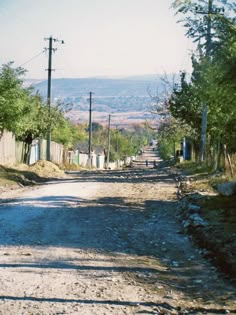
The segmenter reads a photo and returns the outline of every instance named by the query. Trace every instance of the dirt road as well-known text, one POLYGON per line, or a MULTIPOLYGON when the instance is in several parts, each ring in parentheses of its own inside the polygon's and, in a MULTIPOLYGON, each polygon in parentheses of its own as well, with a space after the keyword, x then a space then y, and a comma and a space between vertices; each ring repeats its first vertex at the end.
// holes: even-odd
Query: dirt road
POLYGON ((84 315, 137 314, 236 314, 235 295, 235 288, 205 260, 187 237, 181 233, 181 229, 175 219, 175 213, 177 204, 175 183, 165 171, 156 169, 137 163, 138 168, 125 171, 110 171, 74 173, 68 178, 22 192, 2 203, 0 209, 0 314, 79 314, 84 315))

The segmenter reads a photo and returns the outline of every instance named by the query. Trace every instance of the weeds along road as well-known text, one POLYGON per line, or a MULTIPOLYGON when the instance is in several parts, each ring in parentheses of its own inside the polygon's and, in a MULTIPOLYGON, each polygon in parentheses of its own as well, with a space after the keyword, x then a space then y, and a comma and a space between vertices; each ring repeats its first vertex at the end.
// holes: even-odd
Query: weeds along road
POLYGON ((177 205, 175 183, 164 171, 145 167, 141 160, 134 169, 122 171, 81 172, 73 174, 68 178, 19 193, 1 203, 0 214, 0 314, 80 314, 84 315, 123 314, 235 314, 235 288, 202 257, 186 235, 182 234, 179 226, 175 219, 175 213, 177 205))

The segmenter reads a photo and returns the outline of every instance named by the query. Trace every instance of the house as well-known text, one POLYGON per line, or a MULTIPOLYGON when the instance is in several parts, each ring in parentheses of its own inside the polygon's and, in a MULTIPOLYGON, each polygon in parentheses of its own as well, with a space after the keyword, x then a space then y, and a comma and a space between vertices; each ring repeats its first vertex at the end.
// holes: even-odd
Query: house
MULTIPOLYGON (((87 143, 80 143, 76 146, 74 158, 74 163, 84 167, 88 167, 89 165, 89 148, 87 143)), ((103 169, 105 165, 105 157, 104 148, 101 146, 94 146, 92 147, 91 158, 91 164, 92 168, 103 169)))

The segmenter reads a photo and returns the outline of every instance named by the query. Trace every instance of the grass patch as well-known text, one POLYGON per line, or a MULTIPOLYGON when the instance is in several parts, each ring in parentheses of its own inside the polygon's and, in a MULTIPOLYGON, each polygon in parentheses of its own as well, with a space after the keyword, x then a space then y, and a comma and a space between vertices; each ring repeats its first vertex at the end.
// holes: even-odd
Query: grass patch
POLYGON ((47 161, 39 161, 31 166, 24 164, 19 164, 13 167, 0 166, 0 185, 3 190, 7 189, 8 186, 11 190, 12 185, 13 186, 21 184, 21 185, 26 186, 32 185, 37 183, 44 182, 50 179, 60 178, 64 177, 64 171, 60 169, 57 165, 47 161))
POLYGON ((0 166, 0 186, 14 185, 15 184, 18 182, 18 179, 16 174, 9 174, 4 168, 0 166))
POLYGON ((12 186, 17 184, 30 185, 34 183, 32 182, 39 181, 42 179, 35 173, 27 170, 20 170, 16 168, 12 168, 0 166, 0 185, 3 186, 12 186))
POLYGON ((195 191, 199 191, 203 192, 204 191, 213 192, 215 191, 213 186, 211 184, 208 179, 201 179, 203 180, 193 181, 189 187, 186 188, 187 192, 195 191))
POLYGON ((210 167, 204 164, 200 164, 195 162, 189 161, 185 161, 181 163, 177 163, 176 166, 179 169, 186 175, 192 175, 199 174, 197 175, 204 174, 210 174, 212 171, 210 167))
POLYGON ((202 204, 201 204, 203 208, 205 208, 209 210, 216 210, 216 209, 225 211, 226 216, 227 215, 234 212, 236 218, 236 196, 226 197, 222 196, 218 195, 220 196, 210 196, 207 198, 201 201, 202 204))
POLYGON ((211 168, 208 166, 203 164, 199 164, 195 162, 189 161, 184 161, 184 162, 176 164, 176 168, 181 171, 182 174, 190 177, 192 181, 190 185, 186 187, 185 191, 188 192, 195 190, 212 192, 216 191, 216 189, 217 185, 223 183, 232 181, 236 181, 236 177, 233 178, 224 173, 218 172, 213 172, 211 168))
POLYGON ((235 176, 234 178, 228 176, 224 174, 220 175, 222 176, 216 176, 209 179, 209 182, 212 187, 216 187, 219 184, 226 183, 224 182, 236 181, 236 180, 235 176))

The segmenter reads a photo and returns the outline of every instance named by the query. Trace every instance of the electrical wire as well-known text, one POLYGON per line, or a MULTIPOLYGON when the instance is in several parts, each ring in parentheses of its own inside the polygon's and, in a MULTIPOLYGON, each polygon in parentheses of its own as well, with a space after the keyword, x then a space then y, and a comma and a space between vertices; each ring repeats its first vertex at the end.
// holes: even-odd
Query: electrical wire
POLYGON ((27 61, 20 65, 19 67, 23 67, 25 65, 29 63, 41 55, 46 51, 44 50, 42 51, 36 55, 31 58, 27 61))

